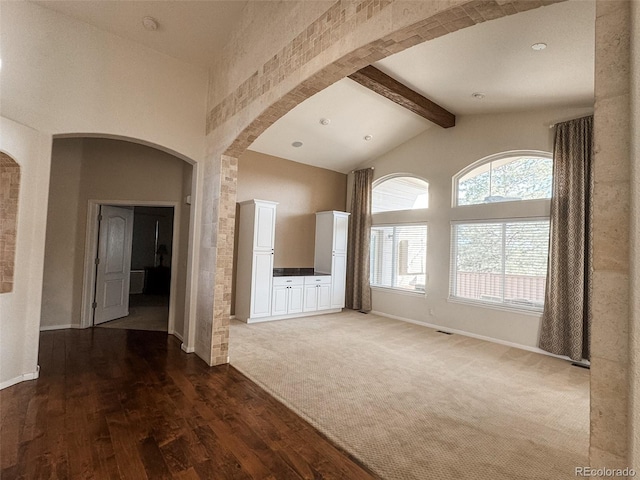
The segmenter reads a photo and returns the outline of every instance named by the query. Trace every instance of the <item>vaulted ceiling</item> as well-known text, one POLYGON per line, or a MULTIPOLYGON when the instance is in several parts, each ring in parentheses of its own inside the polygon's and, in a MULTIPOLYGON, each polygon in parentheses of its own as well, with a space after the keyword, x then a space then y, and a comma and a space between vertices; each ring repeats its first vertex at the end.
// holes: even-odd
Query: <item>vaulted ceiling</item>
MULTIPOLYGON (((463 115, 520 111, 565 106, 593 106, 595 0, 570 0, 564 2, 479 24, 416 46, 375 63, 375 67, 458 116, 463 115), (535 50, 530 47, 539 43, 547 44, 544 50, 535 50)), ((380 155, 430 128, 441 128, 349 79, 343 79, 299 105, 263 133, 250 148, 268 154, 345 173, 365 161, 380 155), (302 146, 295 148, 293 142, 301 142, 302 146)), ((235 24, 240 20, 247 0, 215 1, 107 1, 95 0, 73 1, 47 0, 36 3, 202 68, 210 67, 220 53, 235 24), (158 29, 153 31, 144 30, 142 20, 146 15, 157 19, 158 29)))

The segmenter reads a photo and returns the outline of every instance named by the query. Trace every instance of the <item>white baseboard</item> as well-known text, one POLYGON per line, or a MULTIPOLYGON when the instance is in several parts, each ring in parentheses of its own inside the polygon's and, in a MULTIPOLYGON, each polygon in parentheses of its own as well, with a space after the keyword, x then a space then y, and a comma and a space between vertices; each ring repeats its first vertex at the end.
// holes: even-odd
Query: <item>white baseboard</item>
POLYGON ((307 312, 303 312, 292 314, 274 316, 254 318, 244 319, 237 319, 249 324, 265 322, 270 321, 290 319, 321 315, 335 313, 340 313, 342 310, 342 308, 338 308, 336 309, 331 309, 315 311, 307 312))
POLYGON ((27 373, 13 378, 0 383, 0 390, 4 389, 24 381, 33 380, 37 379, 39 376, 40 367, 38 364, 35 372, 27 373))
POLYGON ((181 348, 184 352, 189 353, 194 353, 195 351, 195 347, 189 347, 183 343, 181 344, 181 348))
MULTIPOLYGON (((564 360, 573 362, 569 357, 557 355, 546 351, 539 348, 503 340, 492 337, 485 336, 457 329, 453 329, 448 327, 415 320, 404 317, 397 316, 377 311, 371 311, 371 313, 381 316, 438 330, 449 333, 457 334, 469 337, 502 345, 545 355, 564 360)), ((584 361, 582 362, 575 362, 580 364, 589 365, 589 361, 584 361)))
POLYGON ((40 331, 49 331, 67 329, 81 329, 86 328, 78 324, 69 324, 65 325, 61 325, 45 326, 40 326, 40 331))

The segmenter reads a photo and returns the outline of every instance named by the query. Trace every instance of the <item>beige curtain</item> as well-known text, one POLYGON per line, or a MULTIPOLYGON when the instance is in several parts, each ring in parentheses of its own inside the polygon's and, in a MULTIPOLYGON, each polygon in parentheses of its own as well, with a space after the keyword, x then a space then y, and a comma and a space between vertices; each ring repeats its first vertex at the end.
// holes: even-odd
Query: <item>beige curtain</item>
POLYGON ((347 261, 346 308, 367 312, 371 310, 370 267, 369 247, 370 243, 371 215, 371 196, 373 173, 373 168, 354 171, 354 186, 352 194, 347 261))
POLYGON ((574 360, 589 359, 590 330, 592 313, 590 306, 591 284, 591 251, 592 169, 593 116, 588 116, 556 125, 554 146, 554 180, 551 204, 551 232, 545 304, 541 327, 540 348, 555 354, 567 356, 574 360))

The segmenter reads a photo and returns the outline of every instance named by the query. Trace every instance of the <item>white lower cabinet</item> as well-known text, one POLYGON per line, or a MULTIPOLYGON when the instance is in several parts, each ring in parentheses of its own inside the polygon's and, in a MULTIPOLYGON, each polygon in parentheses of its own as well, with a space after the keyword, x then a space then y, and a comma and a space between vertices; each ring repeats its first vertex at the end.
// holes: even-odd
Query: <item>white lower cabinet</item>
POLYGON ((310 312, 331 309, 331 276, 308 276, 304 278, 304 312, 310 312))
POLYGON ((273 288, 271 312, 271 316, 285 315, 290 314, 299 313, 303 311, 304 277, 273 277, 273 288))

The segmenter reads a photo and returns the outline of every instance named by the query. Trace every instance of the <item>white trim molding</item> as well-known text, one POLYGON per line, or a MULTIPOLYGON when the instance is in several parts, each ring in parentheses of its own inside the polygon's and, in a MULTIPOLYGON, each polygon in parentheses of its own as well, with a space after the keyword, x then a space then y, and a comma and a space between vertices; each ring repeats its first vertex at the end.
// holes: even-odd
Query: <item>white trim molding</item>
POLYGON ((188 346, 184 343, 181 344, 181 349, 186 353, 190 354, 195 352, 195 347, 193 346, 188 346))
POLYGON ((87 328, 83 326, 78 324, 66 324, 64 325, 56 325, 44 326, 40 326, 40 332, 49 331, 68 329, 82 329, 87 328))
POLYGON ((38 364, 35 371, 30 373, 26 373, 0 383, 0 390, 7 388, 24 381, 33 380, 40 378, 39 377, 40 366, 38 364))

